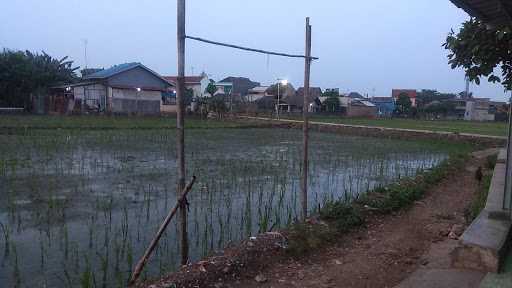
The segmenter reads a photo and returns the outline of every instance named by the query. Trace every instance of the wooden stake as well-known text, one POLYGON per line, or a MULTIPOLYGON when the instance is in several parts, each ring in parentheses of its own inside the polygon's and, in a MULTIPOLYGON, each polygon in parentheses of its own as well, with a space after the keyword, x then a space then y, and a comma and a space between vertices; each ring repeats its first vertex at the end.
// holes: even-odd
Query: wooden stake
MULTIPOLYGON (((184 125, 184 105, 185 83, 185 17, 186 5, 185 0, 178 0, 177 3, 177 59, 178 68, 177 87, 177 135, 177 168, 178 172, 177 191, 178 195, 184 191, 186 173, 185 166, 185 153, 184 140, 185 136, 184 125)), ((180 211, 180 233, 181 255, 181 264, 184 265, 188 263, 188 247, 187 224, 187 209, 183 202, 180 211)))
POLYGON ((310 85, 310 70, 312 58, 311 57, 311 27, 309 23, 309 16, 306 20, 306 34, 305 63, 303 105, 303 154, 302 189, 301 197, 302 211, 302 218, 304 221, 307 217, 308 211, 308 168, 309 164, 308 159, 308 143, 309 139, 308 122, 308 116, 310 85))
POLYGON ((156 247, 160 239, 167 227, 170 222, 175 215, 179 208, 186 205, 187 202, 186 197, 195 182, 196 178, 194 175, 191 181, 185 188, 182 192, 180 197, 179 197, 175 206, 167 216, 147 249, 142 257, 137 264, 132 275, 128 285, 131 286, 136 282, 140 275, 143 269, 150 257, 153 251, 156 247))

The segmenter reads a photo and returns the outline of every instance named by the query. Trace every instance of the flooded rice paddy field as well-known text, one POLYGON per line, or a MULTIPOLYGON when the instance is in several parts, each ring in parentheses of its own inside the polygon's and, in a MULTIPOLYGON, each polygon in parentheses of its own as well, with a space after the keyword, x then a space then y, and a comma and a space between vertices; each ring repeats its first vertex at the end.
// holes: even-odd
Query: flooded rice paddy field
MULTIPOLYGON (((21 134, 0 136, 0 287, 125 287, 131 270, 152 238, 162 220, 176 202, 175 130, 106 130, 102 131, 58 130, 34 130, 21 134)), ((186 140, 188 181, 193 174, 199 178, 190 194, 189 229, 190 251, 193 261, 257 233, 284 227, 294 221, 300 213, 301 131, 281 129, 195 129, 187 131, 186 140)), ((429 143, 311 133, 310 155, 309 206, 313 212, 325 202, 341 198, 350 199, 377 186, 391 183, 402 177, 414 176, 417 172, 435 166, 448 156, 446 149, 429 143)), ((179 247, 176 221, 173 220, 144 272, 144 277, 156 277, 176 268, 179 263, 179 247)))

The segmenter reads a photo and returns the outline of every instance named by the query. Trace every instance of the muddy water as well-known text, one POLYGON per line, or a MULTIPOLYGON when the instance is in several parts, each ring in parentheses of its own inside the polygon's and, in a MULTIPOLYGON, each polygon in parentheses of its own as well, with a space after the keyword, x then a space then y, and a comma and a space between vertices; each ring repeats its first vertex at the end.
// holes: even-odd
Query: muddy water
MULTIPOLYGON (((150 131, 34 131, 24 135, 0 135, 0 273, 0 287, 124 287, 134 263, 138 260, 162 220, 175 203, 175 144, 174 131, 154 130, 150 131)), ((191 258, 195 260, 259 232, 286 226, 297 218, 299 211, 301 135, 299 130, 263 129, 199 129, 186 132, 188 176, 195 175, 199 178, 190 195, 189 225, 191 258)), ((348 199, 380 185, 388 184, 402 177, 414 176, 419 170, 431 168, 447 157, 447 152, 424 143, 312 133, 309 191, 309 206, 313 211, 327 201, 343 198, 348 199)), ((175 268, 179 260, 176 222, 172 221, 143 277, 156 277, 175 268)))

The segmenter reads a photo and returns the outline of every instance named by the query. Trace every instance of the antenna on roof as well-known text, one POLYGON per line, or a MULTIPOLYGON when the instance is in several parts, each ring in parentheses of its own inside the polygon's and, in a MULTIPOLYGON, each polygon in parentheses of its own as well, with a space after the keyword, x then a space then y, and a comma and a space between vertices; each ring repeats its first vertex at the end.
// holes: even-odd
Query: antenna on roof
POLYGON ((85 38, 83 39, 82 40, 84 47, 84 53, 85 69, 89 68, 88 67, 87 52, 88 39, 85 38))

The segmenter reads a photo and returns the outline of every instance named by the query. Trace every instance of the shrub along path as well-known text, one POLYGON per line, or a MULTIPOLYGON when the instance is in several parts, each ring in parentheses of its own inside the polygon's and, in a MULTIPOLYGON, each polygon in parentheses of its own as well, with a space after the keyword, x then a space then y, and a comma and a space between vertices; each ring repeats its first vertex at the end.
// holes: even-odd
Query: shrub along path
MULTIPOLYGON (((479 184, 475 177, 476 168, 486 166, 486 153, 480 153, 468 160, 464 168, 450 173, 443 181, 427 190, 424 199, 415 202, 411 208, 387 216, 377 215, 371 216, 364 227, 344 235, 338 239, 336 244, 298 259, 289 259, 268 263, 267 267, 262 269, 249 270, 240 279, 222 283, 216 283, 214 287, 393 287, 399 284, 416 270, 421 268, 449 266, 449 251, 458 242, 451 239, 461 235, 468 222, 465 217, 468 208, 479 191, 479 184)), ((477 287, 484 275, 478 272, 472 272, 461 277, 466 283, 459 282, 456 286, 446 286, 438 282, 433 287, 477 287)), ((405 281, 400 287, 410 287, 405 281)))

